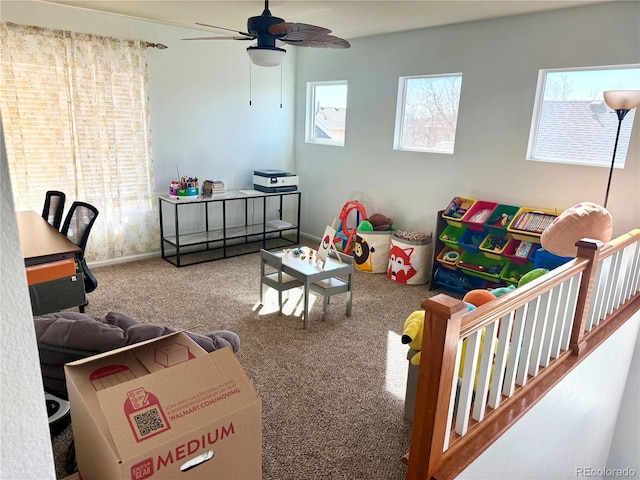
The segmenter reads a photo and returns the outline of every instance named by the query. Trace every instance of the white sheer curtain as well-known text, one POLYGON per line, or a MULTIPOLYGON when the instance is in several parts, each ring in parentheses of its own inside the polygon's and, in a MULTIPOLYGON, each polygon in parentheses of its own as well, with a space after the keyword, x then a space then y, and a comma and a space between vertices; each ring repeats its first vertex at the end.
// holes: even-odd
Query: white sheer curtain
POLYGON ((46 190, 61 190, 67 194, 67 209, 73 200, 85 201, 96 206, 100 213, 90 235, 86 252, 89 262, 151 252, 159 244, 159 230, 152 158, 147 85, 146 43, 4 23, 0 25, 2 45, 2 76, 0 88, 0 102, 14 199, 17 210, 30 209, 41 212, 46 190))

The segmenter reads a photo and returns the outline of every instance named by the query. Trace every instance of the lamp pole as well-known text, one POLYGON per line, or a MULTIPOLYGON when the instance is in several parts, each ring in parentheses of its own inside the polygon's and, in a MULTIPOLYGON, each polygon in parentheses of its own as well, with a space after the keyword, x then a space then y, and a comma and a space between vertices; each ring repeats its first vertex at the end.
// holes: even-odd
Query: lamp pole
POLYGON ((630 111, 627 109, 619 109, 615 110, 619 120, 615 142, 608 180, 606 192, 603 206, 606 208, 607 204, 614 166, 616 154, 619 138, 621 127, 622 121, 626 115, 630 111))

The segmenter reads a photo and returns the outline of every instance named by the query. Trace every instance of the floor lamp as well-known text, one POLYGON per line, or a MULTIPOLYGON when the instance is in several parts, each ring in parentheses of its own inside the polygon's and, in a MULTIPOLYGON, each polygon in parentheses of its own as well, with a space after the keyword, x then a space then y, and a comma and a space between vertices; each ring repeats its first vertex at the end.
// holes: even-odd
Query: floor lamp
POLYGON ((616 153, 619 137, 622 121, 628 112, 639 105, 640 105, 640 90, 614 90, 603 92, 603 95, 605 103, 616 112, 619 120, 609 175, 605 197, 603 206, 606 208, 607 204, 614 166, 616 153))

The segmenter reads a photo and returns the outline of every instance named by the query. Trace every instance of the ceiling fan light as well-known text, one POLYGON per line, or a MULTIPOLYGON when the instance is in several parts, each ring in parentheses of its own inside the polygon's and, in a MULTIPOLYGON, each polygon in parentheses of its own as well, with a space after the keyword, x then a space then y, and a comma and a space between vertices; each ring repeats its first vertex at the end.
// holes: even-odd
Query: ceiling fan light
POLYGON ((251 46, 247 48, 247 52, 250 57, 253 64, 260 66, 269 67, 278 66, 281 64, 282 60, 286 54, 286 50, 276 47, 251 46))

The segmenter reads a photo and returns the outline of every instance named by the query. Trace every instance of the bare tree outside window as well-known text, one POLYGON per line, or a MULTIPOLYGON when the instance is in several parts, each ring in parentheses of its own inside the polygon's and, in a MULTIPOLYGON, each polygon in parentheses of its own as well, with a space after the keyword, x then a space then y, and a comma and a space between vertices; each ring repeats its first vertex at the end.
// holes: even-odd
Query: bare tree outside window
POLYGON ((462 74, 448 74, 444 75, 411 77, 401 77, 399 82, 398 105, 398 111, 396 121, 396 135, 394 145, 394 149, 443 153, 453 153, 460 97, 462 78, 462 74))

